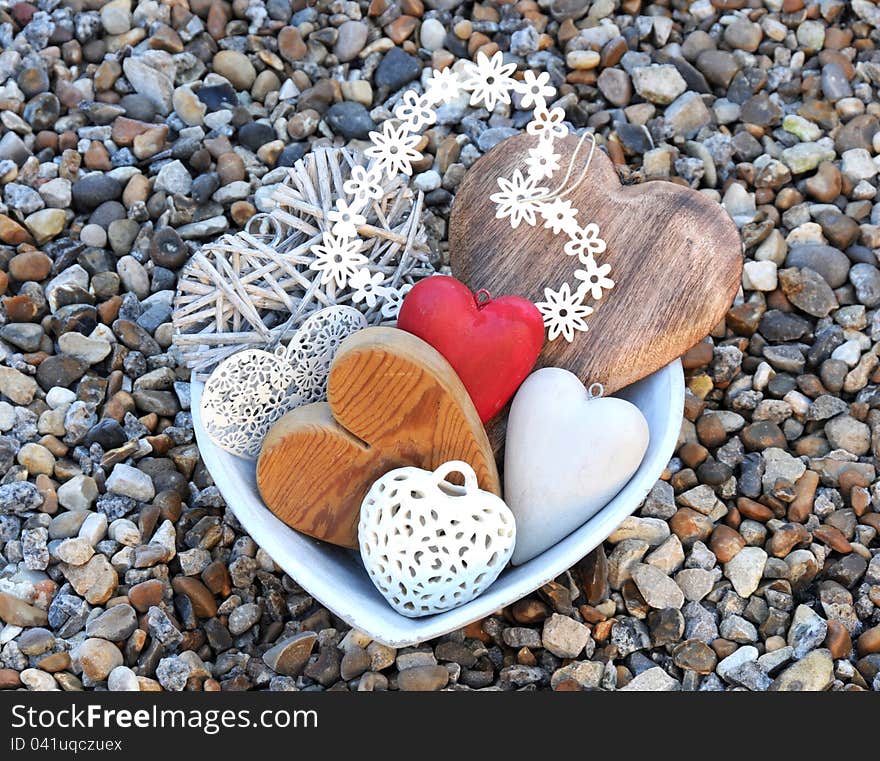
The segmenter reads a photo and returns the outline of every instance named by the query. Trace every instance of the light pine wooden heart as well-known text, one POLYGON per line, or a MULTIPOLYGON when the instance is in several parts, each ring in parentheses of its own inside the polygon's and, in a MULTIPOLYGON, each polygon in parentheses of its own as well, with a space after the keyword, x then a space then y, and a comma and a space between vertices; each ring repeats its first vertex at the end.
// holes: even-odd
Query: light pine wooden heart
POLYGON ((351 548, 358 547, 357 528, 362 500, 375 481, 393 469, 409 466, 432 470, 451 460, 462 460, 473 468, 481 489, 500 495, 500 480, 490 444, 470 397, 454 370, 438 351, 419 338, 396 328, 370 327, 349 336, 338 349, 330 369, 326 403, 315 403, 292 410, 275 423, 266 437, 257 464, 257 484, 265 505, 288 526, 319 539, 351 548))
MULTIPOLYGON (((597 223, 608 250, 595 258, 601 264, 610 262, 615 285, 600 302, 586 302, 596 310, 587 320, 590 330, 576 333, 573 343, 560 338, 546 343, 536 366, 561 367, 574 373, 587 385, 599 381, 608 395, 658 370, 699 342, 724 317, 738 289, 743 265, 739 233, 724 209, 700 192, 671 183, 656 181, 622 187, 613 164, 603 151, 597 150, 584 180, 570 196, 581 224, 597 223)), ((523 133, 502 142, 470 168, 457 193, 450 221, 449 238, 452 273, 474 290, 484 288, 493 293, 516 294, 537 302, 544 300, 544 287, 557 289, 565 282, 574 283, 573 272, 580 264, 562 251, 566 238, 542 226, 522 224, 513 230, 508 219, 495 218, 496 206, 488 196, 498 191, 497 180, 522 167, 535 138, 523 133)), ((565 169, 579 139, 574 135, 556 143, 565 169)), ((585 159, 580 157, 571 176, 578 177, 585 159)), ((543 183, 555 189, 553 180, 543 183)))

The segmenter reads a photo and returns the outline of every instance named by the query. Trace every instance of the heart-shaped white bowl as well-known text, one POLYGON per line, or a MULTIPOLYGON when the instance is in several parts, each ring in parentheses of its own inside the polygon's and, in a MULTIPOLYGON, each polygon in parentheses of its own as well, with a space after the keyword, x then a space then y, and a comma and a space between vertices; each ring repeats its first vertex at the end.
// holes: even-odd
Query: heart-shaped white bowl
POLYGON ((391 608, 372 583, 357 552, 327 544, 298 533, 276 518, 263 504, 256 485, 255 463, 231 455, 213 444, 203 427, 199 412, 202 384, 193 382, 191 390, 194 428, 201 455, 226 503, 249 534, 300 585, 336 615, 374 639, 396 648, 429 640, 469 624, 525 596, 568 569, 608 537, 620 523, 638 507, 657 480, 673 454, 680 430, 684 403, 684 377, 679 360, 615 394, 637 405, 649 422, 650 440, 646 455, 635 475, 610 503, 578 529, 546 551, 519 567, 508 567, 481 596, 456 609, 421 618, 407 618, 391 608))

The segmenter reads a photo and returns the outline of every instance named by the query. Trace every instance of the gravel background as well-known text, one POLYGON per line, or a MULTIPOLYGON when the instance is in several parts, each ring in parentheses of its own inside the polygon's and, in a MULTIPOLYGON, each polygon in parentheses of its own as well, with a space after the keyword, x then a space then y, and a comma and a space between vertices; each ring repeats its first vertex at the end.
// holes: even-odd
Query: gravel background
MULTIPOLYGON (((17 2, 0 1, 0 624, 0 688, 40 690, 414 690, 419 689, 880 690, 880 501, 875 458, 880 452, 880 268, 880 205, 875 206, 879 159, 880 8, 865 0, 675 0, 650 4, 638 0, 374 1, 232 0, 17 2), (193 442, 187 373, 171 343, 171 304, 179 271, 196 246, 270 208, 272 187, 314 143, 359 144, 428 69, 501 49, 518 67, 549 71, 571 127, 594 130, 627 181, 662 180, 689 185, 720 201, 740 228, 747 257, 742 292, 722 325, 687 355, 686 415, 676 456, 642 508, 589 557, 527 599, 444 639, 396 652, 349 630, 279 570, 225 509, 193 442)), ((449 206, 463 175, 476 158, 529 121, 530 113, 501 106, 489 117, 463 102, 443 106, 413 183, 427 195, 425 221, 442 259, 449 206)))

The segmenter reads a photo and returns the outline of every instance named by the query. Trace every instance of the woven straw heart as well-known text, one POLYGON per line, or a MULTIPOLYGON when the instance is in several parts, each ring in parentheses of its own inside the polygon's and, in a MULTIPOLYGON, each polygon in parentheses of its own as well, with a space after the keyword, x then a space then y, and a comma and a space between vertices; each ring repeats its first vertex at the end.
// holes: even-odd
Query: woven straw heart
POLYGON ((262 350, 248 350, 237 353, 218 364, 205 385, 201 405, 201 412, 206 431, 217 445, 230 453, 249 459, 256 459, 267 432, 274 422, 291 409, 325 399, 329 368, 338 347, 347 336, 366 326, 366 319, 358 310, 345 306, 332 306, 314 313, 303 324, 286 347, 278 346, 274 353, 262 350))

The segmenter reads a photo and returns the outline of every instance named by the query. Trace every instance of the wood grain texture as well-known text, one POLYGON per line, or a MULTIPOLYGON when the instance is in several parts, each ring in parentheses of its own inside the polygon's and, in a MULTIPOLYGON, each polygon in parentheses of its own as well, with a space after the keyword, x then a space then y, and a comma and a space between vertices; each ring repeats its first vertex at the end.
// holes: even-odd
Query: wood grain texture
POLYGON ((352 335, 343 342, 331 366, 328 385, 328 403, 310 404, 287 413, 273 426, 265 440, 257 465, 257 482, 263 500, 270 510, 289 526, 311 536, 351 548, 357 547, 357 526, 361 502, 372 483, 388 471, 407 465, 432 470, 449 460, 462 460, 472 465, 482 489, 500 495, 500 480, 490 444, 468 393, 447 361, 425 341, 398 329, 373 326, 352 335))
MULTIPOLYGON (((587 320, 591 330, 576 333, 573 343, 560 338, 546 343, 536 366, 558 366, 573 372, 586 384, 600 382, 610 394, 661 368, 700 341, 724 317, 739 287, 742 268, 741 242, 736 226, 718 204, 697 191, 663 181, 622 187, 610 158, 597 148, 584 181, 570 196, 581 223, 596 222, 608 247, 597 259, 601 263, 610 263, 615 287, 598 303, 587 301, 596 310, 587 320)), ((508 219, 495 219, 495 205, 488 197, 498 190, 497 177, 509 177, 515 168, 524 168, 524 160, 535 139, 524 133, 505 140, 478 161, 466 175, 456 195, 450 222, 450 255, 453 274, 474 290, 485 287, 494 295, 517 294, 538 302, 544 300, 544 287, 558 288, 566 281, 575 287, 574 270, 580 266, 576 259, 563 253, 565 237, 539 225, 512 228, 508 219)), ((557 143, 565 169, 579 138, 571 136, 557 143)), ((572 176, 578 177, 588 150, 585 144, 572 176)), ((565 172, 558 179, 545 184, 554 189, 565 172)))

